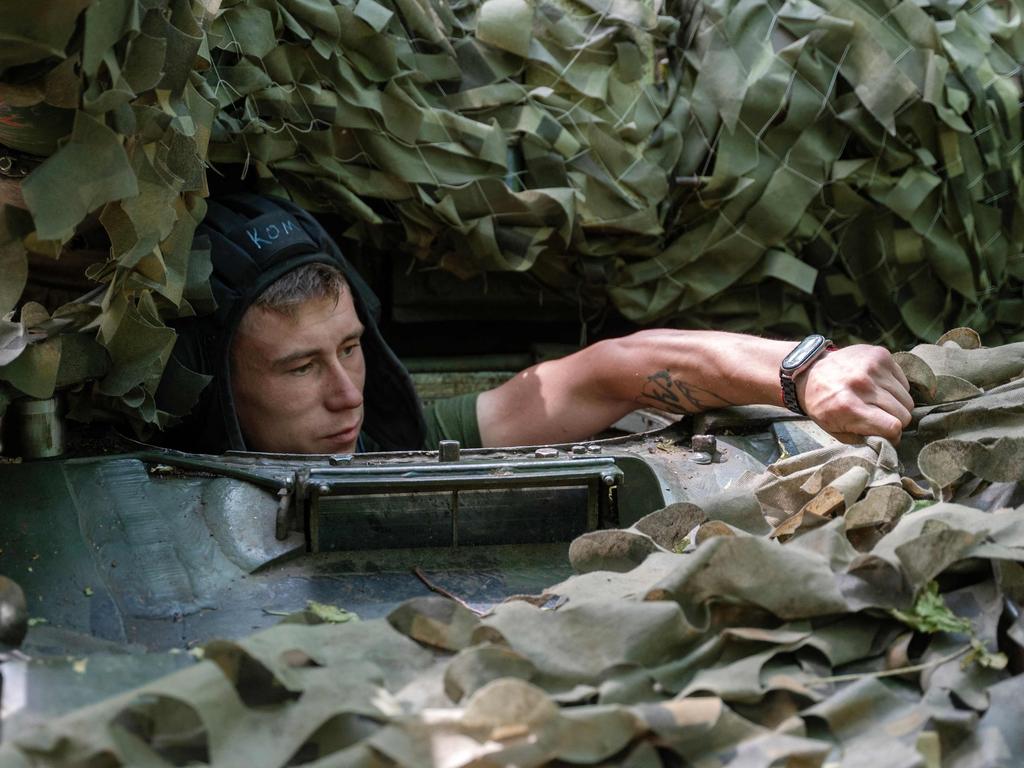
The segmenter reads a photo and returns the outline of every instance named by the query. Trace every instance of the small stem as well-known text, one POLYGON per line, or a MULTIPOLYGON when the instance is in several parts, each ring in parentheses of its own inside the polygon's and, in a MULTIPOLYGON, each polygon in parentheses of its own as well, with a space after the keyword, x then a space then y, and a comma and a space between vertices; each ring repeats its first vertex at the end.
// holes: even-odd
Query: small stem
POLYGON ((817 678, 801 681, 808 685, 813 686, 839 682, 855 681, 862 679, 895 676, 923 671, 936 666, 942 665, 963 655, 971 650, 972 646, 968 644, 962 648, 948 655, 932 661, 916 665, 875 672, 854 673, 817 678))
POLYGON ((474 608, 465 601, 442 587, 434 584, 430 581, 419 567, 413 567, 412 572, 429 590, 448 598, 458 603, 478 616, 484 616, 487 612, 474 608))

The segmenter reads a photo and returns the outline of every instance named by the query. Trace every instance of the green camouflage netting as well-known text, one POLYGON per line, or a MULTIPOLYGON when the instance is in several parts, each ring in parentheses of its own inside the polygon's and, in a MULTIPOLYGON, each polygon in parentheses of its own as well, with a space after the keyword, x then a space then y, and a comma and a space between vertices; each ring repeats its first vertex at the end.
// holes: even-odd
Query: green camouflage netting
POLYGON ((0 317, 15 308, 25 280, 25 249, 54 254, 96 213, 111 242, 110 259, 90 273, 105 286, 90 300, 64 307, 51 319, 34 306, 0 326, 0 400, 21 393, 43 398, 56 387, 95 379, 74 409, 81 418, 92 408, 126 409, 142 423, 161 426, 188 408, 201 381, 166 365, 173 337, 164 320, 208 309, 208 258, 187 251, 195 223, 203 216, 207 174, 246 175, 254 188, 289 195, 315 211, 340 213, 351 237, 464 274, 485 270, 526 270, 575 300, 611 305, 635 322, 800 334, 809 329, 901 348, 957 325, 975 326, 989 345, 1021 339, 1024 332, 1021 79, 1024 40, 1019 1, 672 0, 666 4, 633 0, 261 0, 245 3, 190 0, 79 2, 10 11, 1 33, 0 96, 7 103, 76 109, 73 132, 23 186, 31 217, 9 209, 2 229, 0 317), (163 413, 153 399, 162 374, 179 399, 163 413), (83 329, 98 343, 75 342, 72 365, 59 335, 83 329))
POLYGON ((167 366, 175 334, 164 324, 167 318, 212 310, 208 260, 191 251, 193 230, 205 213, 207 145, 216 108, 199 94, 205 87, 201 72, 207 68, 204 3, 119 1, 98 3, 27 4, 4 12, 0 97, 6 104, 29 105, 40 102, 74 111, 73 129, 61 146, 24 180, 22 190, 30 214, 7 206, 0 227, 0 261, 4 275, 0 301, 0 377, 11 386, 0 389, 0 413, 11 396, 50 397, 56 389, 72 387, 72 415, 88 420, 93 409, 111 408, 129 413, 140 423, 161 426, 193 405, 199 382, 167 366), (27 251, 57 257, 79 229, 103 228, 111 243, 109 259, 92 267, 89 276, 99 282, 98 290, 49 314, 40 304, 25 303, 16 322, 11 314, 27 279, 27 251), (183 407, 174 414, 157 411, 154 396, 163 376, 175 390, 184 387, 183 407))
POLYGON ((920 345, 903 363, 921 385, 914 421, 898 449, 878 438, 858 447, 838 445, 784 459, 757 475, 749 473, 722 494, 656 511, 628 530, 591 532, 573 543, 570 555, 579 574, 537 596, 512 598, 481 617, 453 600, 431 596, 406 601, 382 620, 361 622, 322 606, 245 640, 207 643, 194 666, 128 693, 12 735, 0 751, 0 766, 167 765, 371 767, 580 765, 835 768, 992 768, 1019 765, 1024 751, 1024 622, 1017 608, 1024 597, 1024 506, 1009 509, 1004 502, 1021 496, 1024 459, 1024 343, 984 350, 969 331, 956 331, 938 345, 920 345), (928 382, 956 378, 978 389, 965 399, 944 403, 928 382))

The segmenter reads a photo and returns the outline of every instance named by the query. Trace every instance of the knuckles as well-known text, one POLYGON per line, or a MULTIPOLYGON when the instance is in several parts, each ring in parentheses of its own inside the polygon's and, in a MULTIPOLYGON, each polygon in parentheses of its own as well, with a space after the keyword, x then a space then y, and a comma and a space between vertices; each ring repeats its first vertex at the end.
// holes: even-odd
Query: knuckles
POLYGON ((829 374, 834 377, 837 386, 850 390, 863 398, 881 386, 880 381, 891 376, 894 364, 891 353, 882 347, 867 345, 856 345, 836 351, 834 365, 829 374))
POLYGON ((891 353, 882 347, 869 345, 855 345, 841 350, 849 353, 847 356, 851 365, 855 366, 861 371, 865 378, 872 379, 887 371, 893 363, 891 353))

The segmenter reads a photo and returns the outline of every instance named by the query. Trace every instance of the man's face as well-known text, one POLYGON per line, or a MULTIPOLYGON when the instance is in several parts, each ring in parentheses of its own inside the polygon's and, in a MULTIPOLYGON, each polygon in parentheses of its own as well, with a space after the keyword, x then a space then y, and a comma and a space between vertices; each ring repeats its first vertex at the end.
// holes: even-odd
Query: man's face
POLYGON ((346 453, 354 451, 363 418, 363 390, 365 379, 365 363, 359 341, 364 329, 356 313, 348 286, 344 288, 337 302, 331 297, 311 300, 296 307, 292 316, 261 307, 251 307, 244 316, 231 347, 232 387, 238 419, 249 449, 256 451, 302 453, 346 453))

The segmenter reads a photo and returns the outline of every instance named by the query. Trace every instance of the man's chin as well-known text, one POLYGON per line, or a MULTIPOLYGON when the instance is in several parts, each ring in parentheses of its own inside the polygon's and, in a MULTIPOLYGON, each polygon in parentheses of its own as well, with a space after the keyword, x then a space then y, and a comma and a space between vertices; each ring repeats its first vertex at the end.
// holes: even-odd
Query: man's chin
POLYGON ((258 445, 250 443, 248 448, 253 451, 265 453, 306 455, 311 454, 336 454, 355 453, 358 436, 358 432, 356 438, 346 437, 337 437, 333 436, 314 440, 288 444, 282 443, 258 445))
POLYGON ((320 448, 315 451, 310 451, 311 453, 330 454, 351 454, 356 452, 356 441, 347 441, 342 443, 332 443, 320 448))

